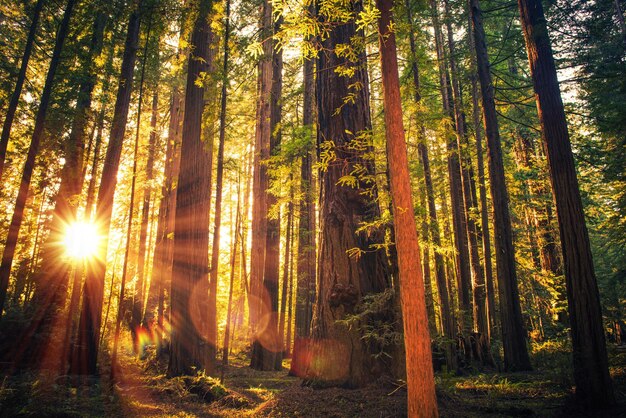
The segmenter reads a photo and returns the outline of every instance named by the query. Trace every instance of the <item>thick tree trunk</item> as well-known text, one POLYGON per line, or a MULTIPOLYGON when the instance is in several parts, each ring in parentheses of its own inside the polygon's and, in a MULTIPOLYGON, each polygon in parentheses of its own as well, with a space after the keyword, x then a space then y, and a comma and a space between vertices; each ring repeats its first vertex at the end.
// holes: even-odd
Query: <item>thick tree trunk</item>
POLYGON ((504 165, 495 105, 494 90, 490 74, 485 35, 482 20, 482 14, 478 0, 470 0, 469 6, 472 19, 472 32, 475 42, 478 74, 481 87, 484 123, 487 142, 491 197, 493 204, 496 262, 500 299, 500 309, 505 368, 509 371, 531 370, 531 366, 526 344, 526 332, 523 325, 518 289, 511 223, 509 209, 509 201, 504 172, 504 165))
POLYGON ((177 191, 174 236, 172 282, 171 291, 171 352, 168 372, 169 376, 195 374, 196 370, 213 369, 207 357, 206 341, 207 321, 209 207, 210 199, 210 153, 201 139, 201 131, 205 86, 196 84, 201 72, 206 72, 210 65, 209 43, 210 39, 209 12, 213 4, 212 0, 202 0, 199 4, 199 11, 191 37, 191 51, 189 56, 182 135, 181 162, 177 191))
POLYGON ((256 129, 255 136, 253 191, 252 222, 252 237, 249 302, 250 306, 250 320, 253 339, 253 352, 250 367, 261 370, 273 370, 274 357, 269 350, 274 340, 275 332, 266 329, 270 321, 272 306, 271 296, 265 288, 265 271, 267 252, 267 240, 269 231, 268 218, 269 203, 268 198, 269 178, 265 161, 270 157, 271 137, 271 99, 273 72, 272 67, 273 48, 272 31, 272 7, 270 1, 264 0, 261 19, 261 39, 263 39, 263 55, 258 64, 256 129), (264 354, 271 358, 264 361, 264 354), (268 348, 267 353, 264 346, 268 348))
POLYGON ((22 58, 21 63, 16 82, 7 110, 0 139, 0 190, 4 189, 2 180, 7 150, 14 118, 18 106, 26 76, 27 69, 35 38, 37 28, 41 12, 44 4, 44 0, 37 0, 32 11, 32 17, 22 58))
POLYGON ((56 38, 55 45, 49 67, 36 116, 34 129, 21 178, 20 185, 4 249, 0 266, 0 318, 4 308, 11 269, 28 196, 31 179, 35 166, 35 162, 44 133, 46 113, 49 107, 56 72, 60 62, 62 49, 69 30, 70 19, 76 0, 68 0, 67 4, 56 38))
POLYGON ((391 192, 398 259, 404 328, 404 338, 407 355, 406 360, 408 403, 408 417, 438 417, 437 401, 436 397, 424 286, 421 275, 420 252, 414 215, 406 145, 404 133, 395 39, 395 35, 390 29, 392 23, 391 10, 394 0, 377 0, 377 6, 381 13, 379 21, 379 34, 387 147, 391 185, 391 192))
POLYGON ((97 201, 95 220, 103 237, 99 245, 98 252, 93 262, 88 264, 83 293, 83 300, 79 324, 78 336, 74 349, 73 360, 70 370, 70 374, 91 375, 97 374, 97 362, 99 346, 101 318, 104 290, 104 281, 106 270, 106 258, 108 247, 108 234, 111 223, 114 197, 117 181, 117 176, 128 115, 139 32, 141 2, 131 14, 129 21, 112 125, 97 201))
POLYGON ((307 366, 306 377, 346 386, 362 386, 372 381, 382 368, 371 355, 371 348, 364 339, 358 323, 350 326, 339 322, 348 315, 355 313, 364 295, 381 292, 389 286, 387 263, 384 252, 370 247, 384 241, 383 231, 374 229, 362 234, 355 232, 361 224, 379 217, 376 186, 373 182, 357 180, 359 186, 339 184, 342 177, 352 172, 356 165, 363 167, 366 175, 374 175, 373 161, 365 159, 365 154, 372 151, 367 138, 371 128, 367 71, 364 67, 365 53, 360 50, 354 62, 344 57, 338 57, 334 50, 338 45, 347 43, 358 34, 354 22, 336 24, 322 44, 323 52, 319 55, 317 72, 318 146, 320 152, 330 146, 335 155, 321 175, 320 218, 321 237, 319 246, 318 269, 319 276, 312 328, 312 342, 309 348, 310 361, 307 366), (354 71, 352 76, 338 74, 335 70, 340 65, 354 71), (357 143, 364 151, 356 151, 350 147, 357 143), (343 101, 349 94, 353 102, 343 101), (357 250, 358 256, 350 255, 357 250))
POLYGON ((576 396, 584 403, 600 407, 613 404, 615 400, 608 364, 600 301, 589 240, 564 110, 551 45, 541 1, 537 0, 518 0, 520 15, 528 54, 545 148, 547 152, 552 187, 556 203, 565 271, 574 360, 574 378, 576 385, 576 396))

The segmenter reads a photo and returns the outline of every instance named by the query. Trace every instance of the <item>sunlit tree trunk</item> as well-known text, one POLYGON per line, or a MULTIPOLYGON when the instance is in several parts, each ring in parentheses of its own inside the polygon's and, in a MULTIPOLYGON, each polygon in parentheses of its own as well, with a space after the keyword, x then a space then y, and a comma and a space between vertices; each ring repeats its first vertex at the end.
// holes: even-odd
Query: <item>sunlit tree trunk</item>
POLYGON ((201 138, 201 128, 204 105, 205 86, 196 84, 201 72, 206 72, 210 65, 209 42, 211 37, 208 16, 213 3, 212 0, 201 0, 198 6, 199 10, 192 34, 187 76, 184 114, 182 132, 181 163, 177 189, 175 226, 174 233, 172 279, 171 292, 171 349, 168 375, 173 376, 192 374, 209 366, 205 339, 208 310, 207 298, 208 286, 208 253, 210 182, 210 154, 201 138))
POLYGON ((414 215, 406 145, 404 134, 403 121, 395 39, 395 34, 391 31, 392 19, 391 10, 394 0, 377 0, 377 6, 381 13, 378 23, 383 91, 387 153, 391 183, 391 192, 398 258, 406 353, 406 361, 408 408, 408 417, 438 417, 438 412, 432 363, 432 358, 423 280, 421 276, 420 253, 417 232, 414 215))
MULTIPOLYGON (((287 295, 289 276, 291 262, 291 255, 293 250, 291 242, 292 236, 293 212, 293 207, 294 193, 293 184, 290 184, 290 188, 289 201, 287 209, 287 219, 285 245, 284 254, 282 287, 281 291, 280 308, 279 330, 278 333, 281 343, 281 352, 286 354, 285 347, 285 324, 287 301, 287 295)), ((280 370, 282 367, 282 354, 279 361, 278 357, 277 360, 276 369, 280 370)), ((290 183, 293 183, 293 176, 290 176, 290 183)))
POLYGON ((582 402, 600 407, 615 404, 615 397, 609 372, 600 301, 590 245, 566 120, 549 35, 541 1, 537 0, 518 0, 522 26, 524 33, 545 149, 547 153, 551 181, 558 217, 566 281, 574 361, 574 378, 576 385, 576 396, 582 402))
POLYGON ((124 50, 112 125, 97 199, 95 220, 100 233, 104 236, 99 245, 98 252, 93 262, 87 265, 83 294, 83 300, 80 317, 78 335, 74 349, 73 360, 70 370, 70 374, 91 375, 98 374, 97 363, 99 346, 104 286, 106 267, 105 261, 108 248, 108 234, 111 223, 114 197, 117 181, 117 176, 128 115, 139 32, 141 2, 130 15, 124 50))
POLYGON ((314 200, 315 192, 312 169, 313 161, 313 148, 314 140, 313 136, 315 87, 313 75, 314 67, 313 58, 303 60, 303 125, 308 139, 304 154, 301 159, 300 184, 300 192, 303 196, 299 203, 298 224, 298 246, 296 302, 295 313, 294 344, 290 371, 290 375, 299 375, 303 372, 304 360, 301 354, 306 352, 309 340, 315 294, 316 273, 315 204, 314 200))

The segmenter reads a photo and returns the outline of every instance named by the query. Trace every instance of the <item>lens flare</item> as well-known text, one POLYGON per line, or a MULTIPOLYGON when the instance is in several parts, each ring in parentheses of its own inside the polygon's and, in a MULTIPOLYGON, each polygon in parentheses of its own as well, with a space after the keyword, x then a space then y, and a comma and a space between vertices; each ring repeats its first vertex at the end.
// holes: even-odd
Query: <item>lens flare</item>
POLYGON ((66 250, 66 252, 69 256, 77 259, 90 257, 96 254, 98 250, 98 246, 101 238, 98 232, 98 228, 93 223, 79 222, 68 225, 65 234, 64 243, 66 250))

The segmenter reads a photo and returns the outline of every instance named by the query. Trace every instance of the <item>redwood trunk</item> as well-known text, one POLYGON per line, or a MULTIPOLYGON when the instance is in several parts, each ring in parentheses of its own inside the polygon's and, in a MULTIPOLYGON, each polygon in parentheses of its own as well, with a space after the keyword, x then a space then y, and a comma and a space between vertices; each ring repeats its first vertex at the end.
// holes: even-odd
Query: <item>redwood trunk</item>
POLYGON ((585 403, 600 407, 615 404, 615 397, 609 372, 600 301, 590 245, 578 183, 573 155, 549 36, 541 2, 537 0, 518 0, 519 7, 534 86, 538 112, 543 134, 544 146, 547 152, 552 187, 556 204, 561 240, 566 281, 574 361, 574 376, 577 398, 585 403))
POLYGON ((381 13, 379 21, 379 34, 387 148, 391 186, 391 192, 398 259, 406 352, 406 359, 408 410, 408 417, 438 417, 438 412, 433 371, 430 338, 423 280, 421 274, 419 245, 414 215, 406 146, 405 142, 395 39, 395 34, 389 29, 392 23, 391 8, 394 0, 377 0, 377 6, 381 13))

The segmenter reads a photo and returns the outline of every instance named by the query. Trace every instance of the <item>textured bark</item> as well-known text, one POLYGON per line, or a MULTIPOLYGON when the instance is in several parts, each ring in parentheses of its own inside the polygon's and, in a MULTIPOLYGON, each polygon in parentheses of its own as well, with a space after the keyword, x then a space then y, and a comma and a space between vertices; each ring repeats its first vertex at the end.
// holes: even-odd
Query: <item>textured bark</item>
POLYGON ((79 324, 78 336, 74 348, 73 361, 70 367, 70 374, 89 375, 98 374, 97 362, 100 338, 101 319, 106 268, 106 256, 108 248, 108 232, 111 224, 114 196, 117 183, 117 176, 128 115, 139 32, 140 20, 139 15, 140 3, 130 15, 124 50, 112 125, 97 199, 95 221, 104 237, 100 243, 97 255, 92 263, 88 264, 83 292, 83 300, 79 324))
MULTIPOLYGON (((2 180, 7 149, 13 122, 26 77, 26 74, 35 38, 37 28, 41 12, 44 4, 44 0, 37 0, 32 11, 32 17, 22 58, 21 63, 16 82, 7 110, 0 139, 0 181, 2 180)), ((1 185, 5 182, 0 182, 1 185)))
POLYGON ((0 318, 4 307, 11 269, 22 223, 31 180, 35 165, 35 160, 39 152, 40 145, 44 132, 46 114, 49 107, 56 72, 60 62, 62 49, 69 30, 70 19, 76 0, 68 0, 56 38, 55 44, 36 116, 33 132, 22 174, 18 193, 2 256, 2 260, 0 264, 0 318))
POLYGON ((317 73, 318 149, 328 145, 327 141, 332 140, 336 157, 321 174, 320 219, 321 232, 318 261, 318 284, 312 328, 312 341, 309 347, 310 361, 307 365, 306 377, 346 386, 361 386, 367 384, 382 371, 370 354, 371 347, 363 340, 358 324, 347 325, 337 322, 356 312, 363 296, 380 292, 389 286, 386 260, 384 252, 372 249, 370 245, 384 242, 383 230, 371 230, 367 233, 356 233, 358 226, 379 216, 375 184, 360 182, 359 187, 338 184, 340 178, 354 170, 356 164, 360 164, 371 175, 374 171, 373 162, 364 158, 364 153, 372 150, 368 145, 363 152, 350 149, 351 141, 357 141, 363 147, 363 140, 354 138, 371 129, 367 72, 364 67, 365 52, 358 52, 357 63, 338 57, 334 52, 336 45, 348 43, 352 37, 358 36, 354 21, 335 25, 327 38, 322 43, 323 51, 319 56, 317 73), (340 64, 355 70, 352 77, 338 75, 334 70, 340 64), (357 257, 348 254, 355 249, 362 253, 357 257), (348 95, 354 98, 354 102, 343 102, 348 95), (373 197, 364 196, 365 187, 373 197))
POLYGON ((500 303, 500 310, 505 369, 511 371, 531 370, 531 366, 526 344, 526 332, 523 325, 518 289, 511 223, 509 209, 509 199, 505 181, 503 160, 499 129, 495 105, 494 89, 489 70, 489 63, 481 10, 478 0, 470 0, 470 11, 472 19, 472 31, 476 49, 478 74, 481 88, 485 132, 487 139, 488 161, 490 180, 490 189, 493 205, 496 262, 500 303))
POLYGON ((207 320, 209 207, 210 199, 210 155, 206 145, 201 139, 201 130, 205 87, 195 83, 201 72, 206 72, 210 65, 209 43, 210 37, 209 12, 213 4, 212 0, 204 0, 199 3, 199 10, 191 37, 191 51, 189 56, 182 132, 181 163, 177 190, 173 253, 173 262, 171 292, 171 354, 168 369, 168 376, 188 375, 212 366, 207 356, 206 344, 207 320))
POLYGON ((600 407, 615 404, 615 397, 609 372, 600 301, 582 203, 579 190, 574 160, 549 36, 541 2, 537 0, 519 0, 518 2, 534 87, 539 117, 542 129, 544 146, 547 153, 552 188, 555 199, 560 232, 568 299, 568 306, 571 328, 574 364, 574 378, 576 385, 576 396, 581 402, 600 407))
POLYGON ((265 270, 267 253, 268 223, 267 215, 269 208, 268 195, 269 179, 265 162, 269 157, 271 142, 271 97, 273 73, 272 68, 273 47, 272 32, 272 7, 270 2, 266 0, 263 4, 262 14, 260 23, 261 33, 261 39, 266 40, 263 44, 263 55, 258 64, 256 129, 255 138, 253 192, 252 219, 252 236, 249 301, 250 305, 250 321, 252 326, 253 344, 253 352, 251 362, 251 368, 263 370, 272 370, 274 363, 274 357, 271 352, 264 349, 264 344, 270 348, 275 336, 271 329, 266 332, 270 319, 272 308, 271 297, 265 288, 265 270), (264 361, 263 353, 272 358, 264 361))
POLYGON ((406 145, 404 133, 395 39, 395 35, 390 29, 392 23, 391 10, 394 0, 377 0, 377 6, 381 13, 378 24, 379 34, 383 91, 383 97, 385 108, 385 125, 387 144, 387 153, 391 182, 391 192, 398 258, 404 328, 404 338, 407 355, 406 359, 408 410, 408 417, 434 417, 438 415, 427 313, 423 280, 421 276, 420 252, 414 215, 406 145))
MULTIPOLYGON (((431 238, 434 248, 435 274, 438 292, 438 299, 442 326, 443 336, 453 338, 456 331, 455 321, 450 307, 451 305, 446 282, 445 266, 443 256, 437 249, 441 248, 441 240, 437 216, 428 148, 426 142, 424 124, 420 127, 421 139, 418 143, 418 153, 424 174, 425 190, 428 212, 428 235, 425 234, 424 239, 431 238)), ((415 104, 422 103, 420 74, 417 62, 415 41, 413 31, 409 31, 409 40, 412 57, 412 72, 415 104)), ((449 370, 456 370, 456 359, 453 346, 448 346, 446 359, 449 370)), ((408 24, 413 25, 413 20, 408 0, 406 4, 408 24)))

